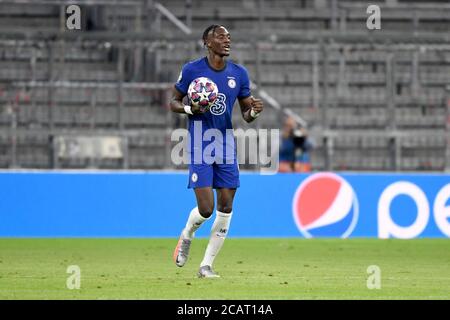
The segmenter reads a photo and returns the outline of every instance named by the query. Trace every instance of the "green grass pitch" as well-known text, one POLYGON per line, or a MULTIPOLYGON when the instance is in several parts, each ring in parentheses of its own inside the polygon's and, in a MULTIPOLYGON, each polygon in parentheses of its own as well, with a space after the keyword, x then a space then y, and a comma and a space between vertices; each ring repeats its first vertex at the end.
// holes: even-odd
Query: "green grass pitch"
POLYGON ((196 273, 207 243, 207 239, 194 239, 189 260, 185 267, 177 268, 172 260, 172 255, 177 239, 0 239, 0 299, 207 299, 439 299, 450 299, 450 239, 387 240, 371 239, 242 239, 228 238, 220 254, 216 259, 215 270, 223 276, 218 279, 197 279, 196 273), (71 275, 66 272, 69 265, 78 265, 81 270, 81 288, 71 290, 67 288, 66 281, 71 275), (381 289, 367 289, 367 279, 371 276, 366 270, 371 265, 377 265, 381 271, 381 289))

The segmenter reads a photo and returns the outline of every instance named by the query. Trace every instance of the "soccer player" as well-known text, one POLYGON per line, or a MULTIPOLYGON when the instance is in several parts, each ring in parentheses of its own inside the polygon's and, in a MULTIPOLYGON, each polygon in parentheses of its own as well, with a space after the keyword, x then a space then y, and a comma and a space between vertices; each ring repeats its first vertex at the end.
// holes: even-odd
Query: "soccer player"
MULTIPOLYGON (((221 248, 228 232, 233 211, 233 202, 236 191, 240 184, 239 177, 239 172, 234 139, 227 134, 227 129, 232 129, 232 113, 234 102, 238 99, 243 119, 249 123, 255 120, 263 110, 263 101, 251 96, 249 77, 245 68, 226 59, 230 54, 231 35, 223 25, 210 25, 204 32, 202 37, 204 45, 208 52, 207 56, 187 63, 183 67, 178 80, 174 87, 173 94, 170 104, 172 112, 188 114, 189 120, 190 148, 189 181, 188 188, 193 188, 196 195, 197 205, 190 213, 185 227, 182 231, 173 256, 176 265, 180 267, 184 266, 187 260, 192 239, 196 230, 207 220, 212 216, 214 208, 214 196, 213 189, 216 189, 217 203, 216 215, 212 228, 208 245, 197 275, 202 278, 212 278, 220 276, 212 269, 213 263, 221 248), (207 77, 217 84, 219 95, 209 111, 202 113, 198 106, 184 105, 182 101, 186 95, 191 81, 199 77, 207 77), (219 142, 223 148, 222 152, 214 152, 215 161, 211 163, 203 160, 194 162, 194 151, 200 151, 193 148, 194 135, 199 134, 196 129, 201 125, 201 134, 210 129, 216 129, 220 131, 224 138, 219 142)), ((209 142, 202 141, 200 149, 205 149, 209 142)))

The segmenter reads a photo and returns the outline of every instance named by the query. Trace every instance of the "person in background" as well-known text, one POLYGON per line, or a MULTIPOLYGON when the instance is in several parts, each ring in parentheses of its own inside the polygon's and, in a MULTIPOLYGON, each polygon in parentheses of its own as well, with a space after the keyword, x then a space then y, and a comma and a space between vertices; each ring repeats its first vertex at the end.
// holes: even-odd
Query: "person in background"
POLYGON ((303 127, 299 127, 294 118, 288 117, 283 125, 279 156, 279 173, 296 172, 311 172, 311 164, 310 153, 313 148, 313 144, 309 138, 307 130, 303 127))

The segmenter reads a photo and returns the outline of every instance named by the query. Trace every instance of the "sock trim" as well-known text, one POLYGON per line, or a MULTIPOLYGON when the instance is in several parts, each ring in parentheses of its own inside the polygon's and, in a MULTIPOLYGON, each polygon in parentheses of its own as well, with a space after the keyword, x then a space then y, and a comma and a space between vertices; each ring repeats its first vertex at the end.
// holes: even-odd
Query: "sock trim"
POLYGON ((233 211, 229 212, 231 213, 226 213, 216 210, 216 212, 217 216, 225 218, 231 218, 233 211))

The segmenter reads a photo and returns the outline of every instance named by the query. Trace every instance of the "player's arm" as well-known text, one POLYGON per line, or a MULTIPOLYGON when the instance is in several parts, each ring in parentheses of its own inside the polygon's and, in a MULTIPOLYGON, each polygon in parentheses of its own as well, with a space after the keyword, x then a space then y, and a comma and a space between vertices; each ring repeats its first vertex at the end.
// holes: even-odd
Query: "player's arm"
POLYGON ((170 101, 170 105, 171 111, 176 113, 193 114, 199 111, 199 107, 186 105, 183 103, 183 99, 186 95, 177 90, 174 85, 172 92, 172 97, 170 101))
POLYGON ((253 121, 257 118, 264 108, 263 103, 261 99, 257 99, 252 96, 248 96, 250 97, 239 99, 239 102, 243 119, 248 123, 252 122, 253 121))

